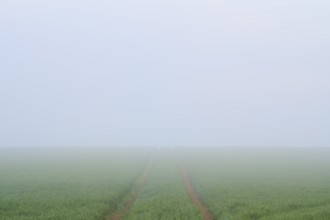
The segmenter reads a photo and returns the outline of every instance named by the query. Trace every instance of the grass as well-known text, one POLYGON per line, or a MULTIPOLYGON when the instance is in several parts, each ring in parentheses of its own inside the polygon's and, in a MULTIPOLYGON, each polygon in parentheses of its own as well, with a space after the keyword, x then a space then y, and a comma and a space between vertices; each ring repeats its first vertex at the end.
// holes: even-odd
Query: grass
POLYGON ((123 215, 123 220, 185 219, 198 220, 202 219, 201 214, 196 206, 192 204, 185 190, 176 156, 179 155, 186 167, 195 188, 203 202, 208 205, 215 219, 228 220, 330 220, 330 149, 320 148, 186 148, 179 149, 115 148, 98 148, 30 149, 0 149, 0 220, 67 220, 104 220, 112 213, 125 207, 125 200, 145 170, 152 154, 154 161, 147 184, 139 190, 139 195, 128 212, 123 215))
POLYGON ((323 220, 330 219, 330 149, 298 149, 290 148, 268 149, 253 148, 246 149, 242 148, 228 149, 230 148, 216 149, 208 149, 183 151, 195 187, 198 192, 214 214, 217 219, 248 220, 260 219, 261 220, 271 220, 292 219, 309 220, 314 219, 323 220))
POLYGON ((91 149, 72 149, 68 150, 54 149, 45 149, 25 150, 21 149, 19 150, 2 150, 0 158, 0 219, 5 220, 68 219, 72 220, 97 219, 102 219, 117 205, 121 198, 129 189, 132 183, 142 170, 149 152, 149 151, 142 150, 132 153, 126 149, 99 149, 95 150, 91 149))
POLYGON ((173 151, 169 149, 162 149, 157 152, 157 156, 154 158, 155 162, 149 178, 148 184, 141 191, 139 196, 128 215, 123 218, 125 220, 170 220, 202 220, 201 214, 196 206, 191 203, 185 190, 180 171, 178 168, 177 160, 173 151))

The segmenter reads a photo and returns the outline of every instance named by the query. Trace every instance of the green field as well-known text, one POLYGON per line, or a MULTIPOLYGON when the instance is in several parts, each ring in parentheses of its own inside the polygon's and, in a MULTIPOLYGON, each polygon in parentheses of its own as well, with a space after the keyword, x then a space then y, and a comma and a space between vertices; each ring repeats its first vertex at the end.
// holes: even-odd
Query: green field
POLYGON ((170 219, 203 220, 198 208, 193 205, 189 200, 189 198, 185 190, 175 154, 174 150, 163 149, 158 151, 154 159, 154 165, 151 171, 148 184, 144 187, 139 196, 125 220, 148 220, 161 219, 163 220, 170 219))
POLYGON ((0 220, 62 219, 97 220, 112 219, 117 212, 123 220, 140 219, 203 219, 201 212, 197 206, 190 201, 181 174, 180 167, 181 163, 186 167, 192 184, 200 199, 209 209, 215 219, 226 220, 278 220, 282 219, 323 220, 330 219, 330 149, 322 148, 169 148, 156 149, 150 148, 33 148, 19 149, 0 149, 0 220))
POLYGON ((188 151, 183 151, 188 168, 196 190, 202 199, 210 208, 213 214, 216 219, 229 219, 246 220, 250 219, 271 220, 293 219, 298 220, 326 220, 330 219, 330 149, 310 149, 278 148, 268 149, 256 148, 252 149, 236 148, 232 149, 228 148, 222 149, 196 149, 188 151))
POLYGON ((124 149, 72 149, 68 150, 64 149, 19 149, 15 150, 1 150, 0 163, 0 220, 7 220, 65 219, 75 220, 103 219, 115 208, 130 189, 133 181, 137 178, 147 161, 150 150, 140 149, 136 151, 124 149))

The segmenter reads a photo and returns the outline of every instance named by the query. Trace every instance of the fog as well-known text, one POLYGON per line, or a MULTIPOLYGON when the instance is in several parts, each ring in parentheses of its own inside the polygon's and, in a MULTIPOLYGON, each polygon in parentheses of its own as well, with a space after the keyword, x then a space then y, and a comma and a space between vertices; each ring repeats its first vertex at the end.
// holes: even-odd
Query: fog
POLYGON ((0 147, 29 146, 236 146, 284 146, 305 147, 330 146, 330 64, 330 2, 325 0, 230 1, 164 0, 119 1, 63 0, 52 1, 32 0, 1 0, 0 5, 0 147))

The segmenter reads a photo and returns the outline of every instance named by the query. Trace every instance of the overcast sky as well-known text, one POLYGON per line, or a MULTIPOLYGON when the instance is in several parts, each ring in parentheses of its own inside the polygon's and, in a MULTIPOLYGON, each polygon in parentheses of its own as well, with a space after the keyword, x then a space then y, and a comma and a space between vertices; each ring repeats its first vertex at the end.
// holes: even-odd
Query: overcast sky
POLYGON ((17 146, 330 146, 330 1, 326 0, 124 0, 117 1, 88 0, 0 0, 0 147, 17 146))

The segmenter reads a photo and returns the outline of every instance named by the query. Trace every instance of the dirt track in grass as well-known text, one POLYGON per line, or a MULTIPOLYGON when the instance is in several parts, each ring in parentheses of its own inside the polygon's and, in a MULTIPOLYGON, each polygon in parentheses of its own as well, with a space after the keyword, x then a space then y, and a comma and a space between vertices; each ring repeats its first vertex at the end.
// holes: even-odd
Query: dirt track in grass
POLYGON ((186 190, 190 198, 191 202, 197 206, 202 214, 204 220, 214 220, 209 208, 201 201, 198 195, 193 186, 190 178, 186 169, 182 163, 180 163, 181 174, 182 176, 185 187, 186 190))
POLYGON ((152 164, 151 160, 143 171, 141 175, 134 184, 131 191, 128 193, 124 200, 120 202, 124 205, 109 216, 108 220, 119 220, 130 211, 131 208, 138 197, 140 192, 145 185, 147 184, 151 170, 152 164))
MULTIPOLYGON (((140 192, 147 183, 149 178, 152 167, 153 162, 150 161, 140 176, 134 184, 131 190, 123 200, 123 201, 118 202, 122 204, 118 210, 111 214, 108 218, 108 220, 119 220, 129 212, 138 197, 140 192)), ((181 174, 185 188, 189 197, 191 201, 200 211, 202 215, 204 220, 215 220, 211 213, 209 208, 202 202, 194 188, 192 184, 191 180, 185 167, 180 161, 179 165, 181 172, 181 174)))

